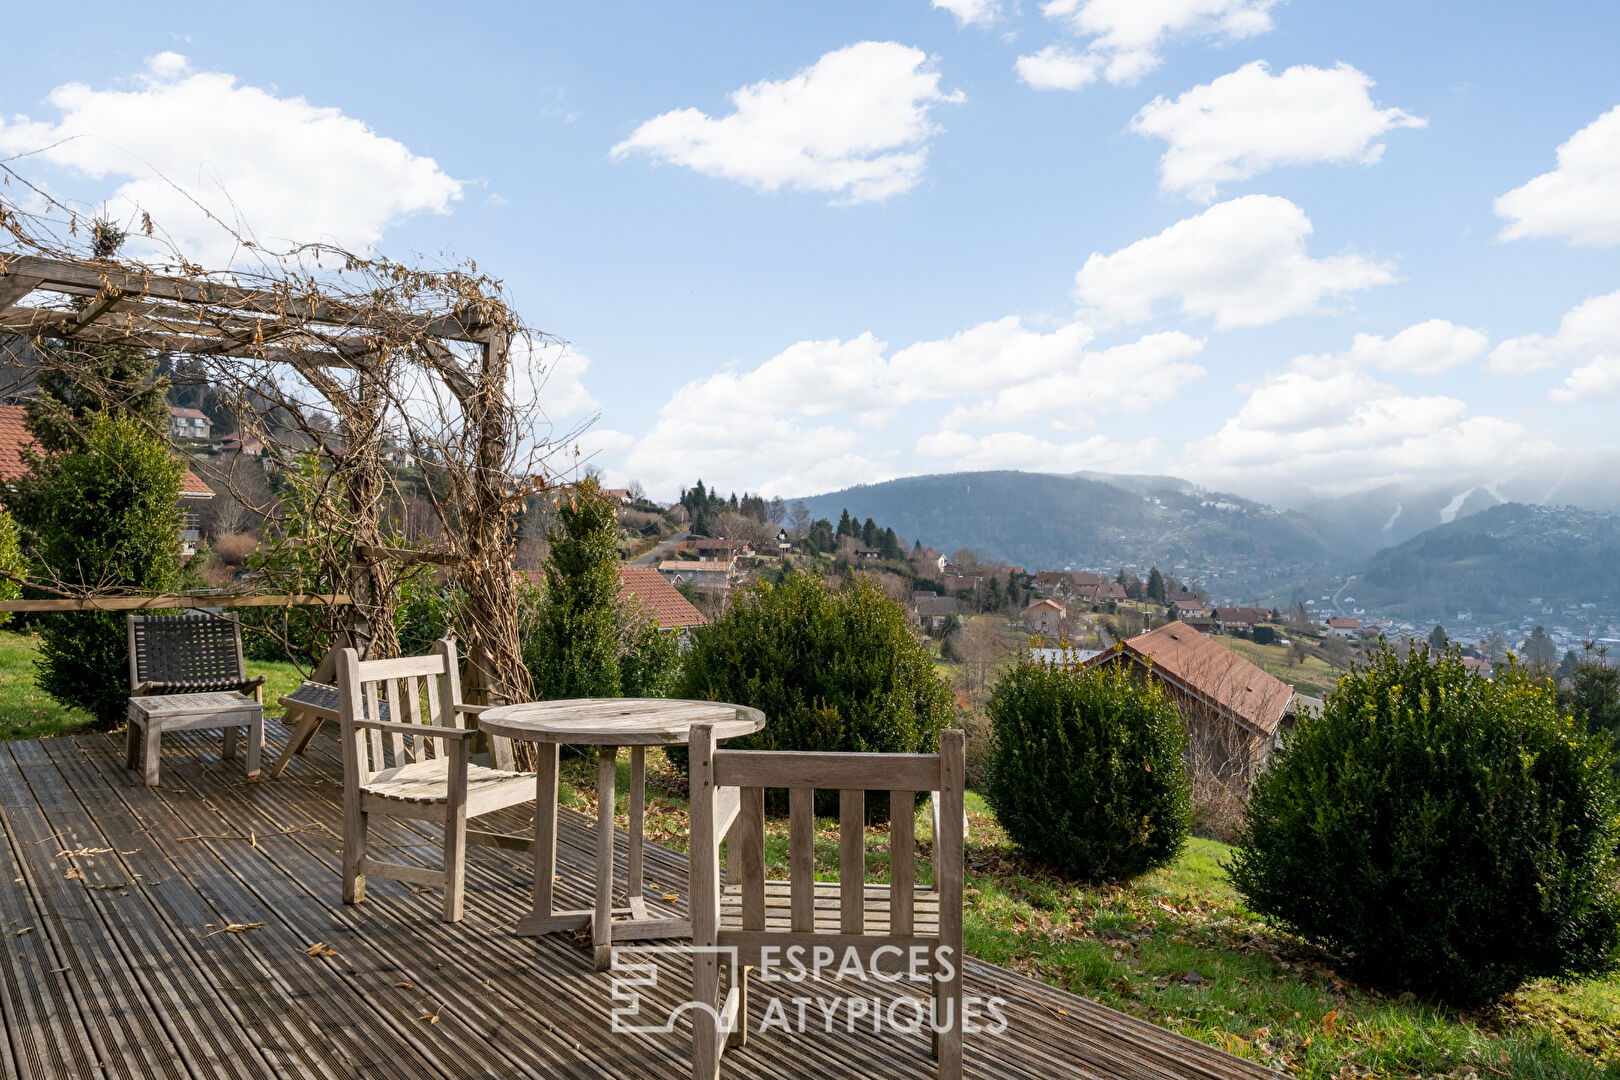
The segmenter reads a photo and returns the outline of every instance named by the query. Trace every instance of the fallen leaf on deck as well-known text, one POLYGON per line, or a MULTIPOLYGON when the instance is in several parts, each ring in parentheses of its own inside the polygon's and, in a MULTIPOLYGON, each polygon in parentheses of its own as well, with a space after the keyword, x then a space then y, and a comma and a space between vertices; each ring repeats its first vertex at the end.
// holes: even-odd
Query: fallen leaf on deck
POLYGON ((77 867, 69 869, 64 875, 64 878, 68 880, 83 880, 83 876, 77 867))
POLYGON ((17 937, 21 937, 33 931, 34 927, 30 926, 21 928, 13 932, 10 936, 17 937))
POLYGON ((56 857, 82 857, 111 852, 113 849, 104 847, 100 848, 81 847, 74 849, 65 849, 58 852, 56 857))
POLYGON ((398 982, 394 984, 397 988, 408 989, 414 989, 414 985, 409 982, 398 982))
POLYGON ((232 923, 203 936, 212 936, 219 933, 225 933, 240 934, 250 930, 261 928, 265 926, 266 922, 258 922, 254 923, 242 924, 232 923))
POLYGON ((418 1017, 418 1020, 427 1022, 431 1024, 439 1022, 439 1012, 442 1011, 442 1004, 433 1014, 424 1014, 418 1017))
POLYGON ((317 942, 303 950, 309 956, 314 957, 335 956, 337 951, 323 942, 317 942))
POLYGON ((678 901, 679 897, 677 893, 662 893, 662 899, 666 902, 674 903, 678 901))

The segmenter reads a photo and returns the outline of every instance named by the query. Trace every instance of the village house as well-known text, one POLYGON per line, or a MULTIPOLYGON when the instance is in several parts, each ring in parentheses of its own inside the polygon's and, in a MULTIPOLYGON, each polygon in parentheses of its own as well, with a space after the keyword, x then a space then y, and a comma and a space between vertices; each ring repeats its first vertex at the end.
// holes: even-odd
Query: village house
POLYGON ((1203 605, 1190 596, 1186 598, 1173 598, 1170 602, 1169 607, 1177 618, 1190 617, 1202 617, 1205 612, 1203 605))
POLYGON ((207 414, 197 409, 170 406, 169 431, 171 438, 189 440, 207 440, 211 438, 212 426, 207 414))
POLYGON ((250 435, 244 438, 240 435, 234 434, 222 438, 215 446, 216 451, 223 454, 228 453, 234 453, 252 457, 258 457, 264 453, 265 447, 263 442, 260 438, 250 435))
POLYGON ((1089 599, 1094 598, 1102 581, 1098 574, 1082 571, 1043 571, 1036 574, 1031 586, 1032 591, 1038 596, 1060 600, 1089 599))
POLYGON ((1361 632, 1361 624, 1359 619, 1348 617, 1330 617, 1327 621, 1327 631, 1331 636, 1352 640, 1359 639, 1361 632))
POLYGON ((1233 634, 1246 634, 1252 632, 1255 626, 1269 619, 1270 613, 1264 610, 1250 607, 1239 607, 1235 608, 1217 607, 1212 614, 1217 627, 1224 633, 1233 634))
POLYGON ((1126 663, 1137 676, 1159 680, 1172 695, 1189 731, 1189 754, 1200 755, 1220 773, 1248 776, 1263 763, 1298 716, 1302 703, 1291 686, 1178 620, 1128 640, 1085 663, 1086 668, 1108 663, 1126 663))
POLYGON ((855 554, 858 559, 867 561, 879 559, 882 553, 879 549, 867 548, 857 548, 855 554))
POLYGON ((1029 605, 1025 613, 1025 625, 1030 632, 1045 637, 1055 637, 1061 635, 1066 609, 1062 604, 1052 599, 1039 599, 1029 605))
POLYGON ((604 495, 617 501, 622 505, 629 505, 634 501, 628 489, 616 488, 603 490, 604 495))
MULTIPOLYGON (((21 405, 0 405, 0 484, 10 485, 27 472, 21 452, 37 445, 26 423, 26 408, 21 405)), ((183 556, 195 555, 196 544, 201 540, 200 511, 204 504, 215 497, 214 490, 188 468, 183 473, 179 504, 181 519, 178 537, 183 556)))
POLYGON ((658 570, 651 567, 619 567, 620 599, 635 599, 646 613, 657 621, 660 630, 684 635, 693 627, 705 624, 707 620, 658 570))
POLYGON ((1124 586, 1116 582, 1099 583, 1094 597, 1097 601, 1104 602, 1112 601, 1117 602, 1125 601, 1128 597, 1124 586))
POLYGON ((723 560, 727 561, 752 554, 752 547, 747 541, 731 540, 721 537, 714 538, 700 537, 692 541, 691 548, 700 560, 723 560))
POLYGON ((735 570, 735 559, 715 559, 711 560, 665 560, 659 564, 658 573, 672 585, 686 583, 707 592, 723 595, 730 588, 735 570))
POLYGON ((912 593, 909 606, 912 624, 934 634, 946 627, 959 612, 960 606, 958 599, 954 597, 944 596, 928 591, 917 591, 912 593))

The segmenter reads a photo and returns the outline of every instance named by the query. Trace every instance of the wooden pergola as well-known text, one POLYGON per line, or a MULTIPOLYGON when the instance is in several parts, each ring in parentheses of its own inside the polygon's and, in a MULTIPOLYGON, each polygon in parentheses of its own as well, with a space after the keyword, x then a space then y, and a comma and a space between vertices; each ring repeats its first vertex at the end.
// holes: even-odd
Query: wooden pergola
POLYGON ((447 567, 467 593, 470 690, 510 699, 528 686, 515 638, 516 587, 510 560, 510 514, 533 482, 513 476, 509 460, 517 435, 509 395, 509 341, 520 331, 512 314, 472 277, 416 273, 390 264, 368 264, 376 289, 347 295, 323 287, 323 278, 303 272, 252 278, 233 275, 168 276, 127 262, 73 259, 0 251, 0 333, 90 345, 121 345, 210 360, 217 370, 288 371, 321 396, 337 418, 342 452, 329 455, 334 471, 341 472, 353 531, 346 597, 353 600, 352 638, 372 656, 391 652, 392 626, 376 621, 392 611, 385 569, 390 562, 430 561, 447 567), (379 434, 386 411, 400 400, 386 382, 406 369, 437 381, 459 408, 457 449, 462 455, 440 514, 457 527, 438 550, 406 552, 387 547, 378 524, 385 484, 379 434), (425 310, 432 302, 464 298, 450 310, 425 310))

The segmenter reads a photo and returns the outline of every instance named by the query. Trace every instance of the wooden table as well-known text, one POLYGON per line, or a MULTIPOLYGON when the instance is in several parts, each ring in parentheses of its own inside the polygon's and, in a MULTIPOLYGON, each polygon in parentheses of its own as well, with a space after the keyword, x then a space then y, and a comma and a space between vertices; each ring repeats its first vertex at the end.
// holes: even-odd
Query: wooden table
POLYGON ((263 708, 255 699, 234 691, 219 691, 164 695, 136 696, 129 699, 126 735, 126 766, 132 769, 142 763, 146 786, 158 785, 161 735, 166 732, 223 728, 223 759, 229 760, 235 757, 237 728, 248 727, 246 771, 250 780, 259 777, 263 739, 263 708))
POLYGON ((691 919, 649 918, 643 894, 642 868, 645 796, 645 749, 649 746, 686 746, 693 723, 713 723, 715 742, 758 732, 766 722, 762 711, 723 703, 661 699, 579 699, 500 706, 484 710, 478 726, 489 735, 539 743, 534 854, 535 882, 533 911, 514 928, 518 934, 539 935, 591 927, 597 970, 607 970, 614 934, 623 940, 690 936, 691 919), (563 744, 595 746, 599 748, 596 865, 596 904, 594 910, 555 911, 553 904, 556 858, 559 747, 563 744), (615 761, 620 746, 631 747, 631 766, 627 906, 613 907, 615 761), (615 924, 614 915, 627 916, 615 924))

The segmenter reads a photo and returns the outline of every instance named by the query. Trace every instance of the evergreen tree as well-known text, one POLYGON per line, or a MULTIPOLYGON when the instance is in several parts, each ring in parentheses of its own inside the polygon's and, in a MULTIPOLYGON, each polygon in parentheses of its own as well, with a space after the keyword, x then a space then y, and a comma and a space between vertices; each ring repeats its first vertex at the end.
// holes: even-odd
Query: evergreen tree
POLYGON ((603 495, 596 477, 586 477, 558 509, 557 522, 546 532, 550 548, 544 570, 544 592, 524 644, 524 656, 539 700, 617 696, 620 692, 617 554, 617 515, 613 500, 603 495))
POLYGON ((1428 642, 1432 653, 1438 654, 1446 651, 1449 640, 1443 626, 1437 624, 1430 632, 1428 636, 1428 642))
POLYGON ((1146 588, 1147 598, 1162 604, 1166 602, 1166 591, 1165 580, 1156 566, 1151 568, 1146 588))
POLYGON ((879 530, 872 518, 868 517, 861 528, 861 539, 864 546, 868 548, 876 547, 879 530))
POLYGON ((839 539, 847 535, 851 536, 855 536, 855 527, 846 507, 842 513, 836 528, 835 537, 839 539))
POLYGON ((1521 659, 1525 666, 1535 674, 1543 675, 1551 671, 1556 665, 1558 661, 1555 645, 1542 626, 1537 626, 1521 646, 1521 659))
MULTIPOLYGON (((184 469, 164 440, 141 421, 112 410, 88 410, 82 425, 68 428, 70 449, 46 455, 24 452, 29 471, 3 495, 30 554, 40 565, 41 576, 79 587, 122 588, 145 593, 165 593, 177 587, 181 571, 178 503, 184 469)), ((40 687, 59 701, 90 710, 101 726, 111 726, 124 719, 129 687, 125 619, 122 613, 87 611, 44 615, 37 681, 40 687)))

